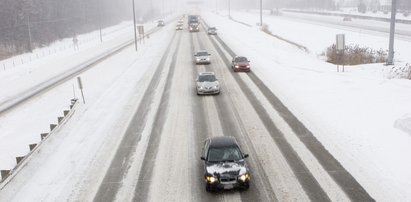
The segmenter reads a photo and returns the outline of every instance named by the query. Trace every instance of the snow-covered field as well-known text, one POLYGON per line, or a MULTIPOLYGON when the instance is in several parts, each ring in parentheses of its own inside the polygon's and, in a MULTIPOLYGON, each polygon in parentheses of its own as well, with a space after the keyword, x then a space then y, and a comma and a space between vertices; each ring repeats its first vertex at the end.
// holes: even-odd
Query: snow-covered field
MULTIPOLYGON (((219 36, 237 53, 248 57, 251 61, 252 69, 265 83, 313 133, 322 143, 377 201, 411 201, 411 162, 408 157, 411 152, 411 131, 399 130, 396 125, 411 125, 411 81, 400 79, 386 79, 383 74, 385 68, 382 64, 364 65, 353 67, 346 67, 346 72, 337 74, 335 66, 324 62, 317 56, 323 49, 334 43, 336 33, 346 33, 347 41, 384 49, 389 46, 385 38, 367 33, 349 32, 333 28, 274 19, 266 19, 273 33, 308 47, 310 54, 260 31, 254 26, 248 27, 230 20, 226 16, 203 12, 203 19, 210 25, 217 27, 219 36)), ((12 118, 0 118, 0 139, 19 140, 14 144, 0 143, 0 169, 8 169, 13 166, 14 156, 27 153, 29 144, 40 139, 39 134, 48 128, 48 124, 54 121, 57 116, 67 106, 72 95, 72 85, 67 84, 60 90, 43 96, 29 109, 39 118, 27 120, 24 109, 12 118), (30 134, 28 138, 23 138, 26 134, 30 134)), ((71 124, 67 124, 61 134, 46 144, 58 144, 65 140, 65 148, 60 151, 68 162, 58 159, 46 159, 54 160, 56 164, 48 163, 43 165, 41 174, 34 177, 41 182, 69 183, 66 185, 58 184, 52 189, 62 189, 84 176, 81 170, 69 175, 64 172, 47 175, 47 166, 56 166, 75 165, 72 149, 79 153, 90 150, 96 151, 109 140, 96 135, 87 136, 94 129, 105 130, 103 126, 97 127, 101 120, 102 112, 92 105, 84 105, 77 112, 86 114, 95 109, 94 115, 90 119, 80 116, 71 121, 85 121, 84 124, 75 124, 78 128, 70 128, 71 124), (74 131, 75 138, 65 138, 67 128, 74 131), (61 179, 47 180, 38 178, 56 176, 61 179), (79 148, 79 144, 83 146, 89 148, 79 148)), ((144 74, 154 65, 148 61, 155 60, 165 46, 160 40, 167 41, 167 32, 173 29, 167 29, 156 36, 150 37, 150 41, 142 47, 139 54, 134 55, 132 50, 113 59, 100 70, 106 73, 118 74, 119 78, 130 79, 133 74, 135 83, 144 79, 144 74), (127 77, 128 67, 141 68, 139 75, 134 71, 127 77), (120 66, 123 72, 117 72, 113 66, 120 66)), ((105 90, 97 86, 110 86, 110 81, 99 81, 99 71, 93 71, 85 75, 86 81, 85 86, 91 85, 96 87, 86 88, 86 99, 95 104, 100 102, 101 106, 110 106, 109 103, 124 102, 133 92, 125 92, 120 95, 118 100, 93 100, 93 95, 105 90)), ((22 85, 29 85, 33 78, 29 76, 34 71, 41 71, 36 61, 12 70, 0 71, 0 81, 11 76, 18 77, 22 85)), ((403 41, 396 41, 396 58, 402 62, 411 62, 411 43, 403 41)), ((233 12, 233 18, 254 25, 258 20, 259 15, 233 12)), ((98 49, 109 48, 111 43, 100 43, 95 46, 75 52, 70 50, 71 55, 85 55, 98 49)), ((62 64, 69 62, 73 57, 57 57, 50 55, 50 62, 41 62, 43 69, 57 59, 62 64)), ((31 184, 21 181, 20 186, 27 190, 35 191, 31 184)), ((113 107, 113 116, 119 116, 120 112, 127 109, 113 107)), ((113 98, 113 93, 120 89, 107 89, 106 94, 113 98)), ((2 83, 0 88, 13 90, 13 86, 2 83)), ((108 117, 101 123, 114 125, 123 123, 111 123, 108 117)), ((67 190, 63 198, 70 197, 72 190, 67 190)), ((125 33, 126 38, 133 34, 131 29, 125 33)), ((88 163, 92 161, 83 158, 82 162, 88 163)), ((118 86, 126 86, 127 82, 123 82, 118 86)), ((121 41, 121 37, 116 37, 112 39, 121 41)), ((50 198, 59 197, 58 193, 50 198)), ((48 71, 41 74, 52 74, 48 71)))
MULTIPOLYGON (((411 126, 411 108, 407 107, 411 101, 411 80, 395 79, 391 80, 384 78, 383 73, 387 67, 382 64, 376 64, 347 67, 345 73, 337 73, 335 65, 325 63, 315 54, 307 54, 293 46, 263 33, 256 26, 248 27, 230 20, 220 11, 220 16, 208 12, 204 17, 210 26, 216 26, 219 31, 219 36, 238 54, 248 56, 252 63, 254 71, 282 100, 340 162, 366 189, 378 201, 411 201, 411 192, 409 188, 411 184, 411 163, 408 156, 411 152, 411 131, 401 130, 395 126, 404 125, 411 126)), ((386 48, 388 44, 384 38, 364 33, 351 33, 333 28, 292 22, 265 18, 264 22, 271 26, 273 32, 287 39, 298 42, 312 50, 319 51, 335 41, 335 33, 349 33, 348 40, 352 43, 365 44, 377 48, 386 48)), ((410 62, 411 43, 396 39, 396 57, 403 62, 410 62)), ((232 12, 232 17, 236 20, 245 21, 252 25, 259 21, 259 15, 232 12)))

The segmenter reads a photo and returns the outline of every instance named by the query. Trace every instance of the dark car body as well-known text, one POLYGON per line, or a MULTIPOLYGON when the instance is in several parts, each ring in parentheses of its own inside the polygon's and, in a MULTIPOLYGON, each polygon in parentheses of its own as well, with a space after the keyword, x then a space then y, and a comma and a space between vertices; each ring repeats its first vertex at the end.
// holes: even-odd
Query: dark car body
POLYGON ((249 72, 250 70, 250 62, 246 57, 242 56, 235 56, 232 60, 232 68, 235 72, 240 71, 249 72))
POLYGON ((161 27, 166 25, 165 24, 164 20, 158 20, 157 23, 157 27, 161 27))
POLYGON ((206 185, 206 190, 209 191, 217 189, 230 189, 237 188, 248 189, 250 182, 250 175, 248 167, 244 159, 248 157, 248 154, 243 154, 235 138, 230 136, 217 136, 205 140, 201 159, 204 161, 204 178, 206 185))

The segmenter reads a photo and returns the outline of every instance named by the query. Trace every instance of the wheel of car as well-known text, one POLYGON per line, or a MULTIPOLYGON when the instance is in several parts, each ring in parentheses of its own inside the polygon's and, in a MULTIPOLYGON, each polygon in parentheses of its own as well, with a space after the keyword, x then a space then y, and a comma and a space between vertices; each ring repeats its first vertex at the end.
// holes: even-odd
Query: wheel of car
POLYGON ((208 184, 206 186, 206 190, 207 192, 211 192, 212 190, 211 186, 208 184))
POLYGON ((250 185, 248 184, 250 183, 248 183, 244 185, 243 190, 248 190, 250 185))

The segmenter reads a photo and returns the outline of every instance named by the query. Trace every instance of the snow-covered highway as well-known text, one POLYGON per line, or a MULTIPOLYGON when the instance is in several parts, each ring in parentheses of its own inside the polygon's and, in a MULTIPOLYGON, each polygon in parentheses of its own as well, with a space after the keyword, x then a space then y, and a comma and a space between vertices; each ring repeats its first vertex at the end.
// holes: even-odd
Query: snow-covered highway
MULTIPOLYGON (((341 201, 406 200, 411 198, 410 192, 398 187, 406 184, 410 176, 403 172, 411 166, 400 161, 407 158, 400 151, 408 152, 411 139, 406 133, 383 124, 376 126, 398 136, 391 140, 397 147, 383 158, 389 159, 392 154, 400 160, 391 162, 403 176, 405 183, 401 181, 386 167, 370 168, 379 163, 377 157, 370 157, 370 152, 364 152, 367 148, 378 154, 384 152, 377 149, 387 139, 378 133, 375 142, 367 139, 371 136, 363 134, 374 131, 374 123, 363 123, 365 128, 358 130, 359 126, 346 120, 354 115, 349 112, 369 113, 366 103, 359 102, 361 106, 339 110, 331 104, 340 98, 349 103, 352 89, 361 100, 366 96, 377 98, 393 89, 398 89, 390 95, 396 104, 411 102, 411 97, 406 95, 411 86, 408 81, 391 81, 380 78, 361 77, 348 67, 347 74, 336 74, 333 66, 288 44, 270 37, 252 27, 247 27, 212 13, 205 12, 202 16, 204 22, 199 33, 189 33, 185 23, 183 31, 175 31, 174 20, 152 35, 135 53, 134 47, 128 47, 81 74, 85 86, 86 104, 79 103, 72 117, 41 145, 12 176, 0 184, 0 201, 341 201), (244 151, 251 156, 247 160, 251 170, 251 185, 248 191, 222 191, 211 193, 205 191, 203 176, 203 163, 200 159, 204 139, 218 135, 227 135, 236 137, 244 151), (206 71, 214 71, 221 84, 221 94, 214 96, 197 96, 195 92, 195 80, 197 73, 206 71), (253 68, 250 73, 233 73, 229 63, 235 54, 249 56, 253 68), (193 61, 194 51, 206 48, 211 54, 211 65, 195 65, 193 61), (392 178, 390 185, 398 186, 390 193, 381 193, 387 186, 378 184, 380 173, 392 178), (207 25, 218 26, 218 36, 208 36, 205 31, 207 25), (360 95, 382 82, 388 86, 366 95, 360 95), (344 121, 345 131, 340 124, 330 125, 340 118, 344 121), (335 87, 347 97, 335 95, 335 87), (356 84, 362 89, 355 88, 356 84)), ((39 108, 50 103, 68 101, 72 96, 73 81, 45 93, 35 101, 24 103, 21 108, 39 108)), ((1 122, 0 127, 12 123, 20 117, 24 117, 24 109, 1 122)), ((396 119, 398 114, 406 114, 410 111, 395 109, 389 117, 396 119)), ((375 111, 384 112, 384 107, 380 107, 375 111)), ((372 120, 381 123, 377 116, 372 120)))

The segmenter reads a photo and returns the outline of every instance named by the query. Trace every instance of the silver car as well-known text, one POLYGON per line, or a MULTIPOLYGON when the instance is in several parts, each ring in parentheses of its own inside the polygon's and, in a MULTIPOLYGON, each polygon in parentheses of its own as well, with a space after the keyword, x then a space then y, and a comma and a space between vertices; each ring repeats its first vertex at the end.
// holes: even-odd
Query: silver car
POLYGON ((217 29, 215 27, 212 27, 208 28, 207 32, 209 36, 210 35, 217 35, 217 29))
POLYGON ((194 59, 196 64, 210 64, 210 54, 205 50, 201 50, 197 51, 194 55, 194 59))
POLYGON ((214 94, 219 94, 220 92, 220 87, 219 82, 216 78, 214 72, 201 72, 203 73, 199 73, 199 74, 196 81, 196 85, 197 95, 214 94))

